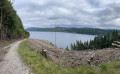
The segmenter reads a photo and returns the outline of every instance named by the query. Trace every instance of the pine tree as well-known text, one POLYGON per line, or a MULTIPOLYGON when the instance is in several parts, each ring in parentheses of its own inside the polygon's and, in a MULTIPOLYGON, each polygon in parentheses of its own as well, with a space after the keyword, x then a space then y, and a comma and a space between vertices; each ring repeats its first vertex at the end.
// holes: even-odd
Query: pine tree
POLYGON ((0 15, 1 18, 2 16, 1 20, 2 18, 2 22, 1 21, 0 23, 2 23, 2 28, 2 29, 7 28, 7 37, 9 37, 9 35, 15 38, 28 37, 29 36, 29 32, 26 32, 23 27, 22 21, 21 20, 14 9, 11 2, 8 0, 0 0, 0 5, 1 3, 0 9, 0 13, 1 11, 2 15, 0 15))
POLYGON ((98 35, 93 39, 95 40, 90 40, 88 43, 88 41, 83 43, 82 41, 76 41, 76 44, 73 45, 75 46, 71 45, 71 46, 73 50, 81 50, 94 49, 101 49, 110 47, 114 41, 116 41, 120 40, 120 36, 117 30, 113 30, 112 34, 108 33, 104 35, 98 35))

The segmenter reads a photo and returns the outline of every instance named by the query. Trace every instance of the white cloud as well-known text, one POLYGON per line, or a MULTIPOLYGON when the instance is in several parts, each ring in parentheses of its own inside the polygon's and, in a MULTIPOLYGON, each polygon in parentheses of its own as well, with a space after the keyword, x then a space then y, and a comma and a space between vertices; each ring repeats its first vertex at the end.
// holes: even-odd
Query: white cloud
POLYGON ((58 25, 63 26, 81 27, 86 27, 109 28, 116 28, 120 27, 120 23, 119 25, 120 19, 120 14, 119 16, 120 10, 120 1, 118 0, 114 1, 116 0, 59 0, 61 1, 55 0, 16 0, 14 6, 17 11, 18 14, 21 18, 23 22, 25 27, 53 27, 55 25, 55 21, 57 20, 61 23, 58 25))

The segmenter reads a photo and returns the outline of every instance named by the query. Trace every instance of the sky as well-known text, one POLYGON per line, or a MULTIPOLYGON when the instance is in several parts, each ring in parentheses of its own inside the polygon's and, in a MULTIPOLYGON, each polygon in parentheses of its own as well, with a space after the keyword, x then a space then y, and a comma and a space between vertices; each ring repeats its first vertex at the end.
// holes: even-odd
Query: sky
POLYGON ((72 27, 83 28, 88 27, 93 28, 110 29, 119 29, 120 27, 120 0, 15 0, 15 1, 13 5, 14 7, 21 19, 25 28, 32 27, 38 27, 42 28, 49 27, 55 27, 55 25, 61 27, 72 27))

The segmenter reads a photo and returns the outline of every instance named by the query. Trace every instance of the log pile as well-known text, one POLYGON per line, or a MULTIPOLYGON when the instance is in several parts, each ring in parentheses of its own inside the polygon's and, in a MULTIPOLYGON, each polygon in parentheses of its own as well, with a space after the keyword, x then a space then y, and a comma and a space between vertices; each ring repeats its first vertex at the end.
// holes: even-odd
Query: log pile
POLYGON ((117 47, 115 48, 120 48, 120 42, 118 41, 114 41, 112 44, 112 46, 117 47))

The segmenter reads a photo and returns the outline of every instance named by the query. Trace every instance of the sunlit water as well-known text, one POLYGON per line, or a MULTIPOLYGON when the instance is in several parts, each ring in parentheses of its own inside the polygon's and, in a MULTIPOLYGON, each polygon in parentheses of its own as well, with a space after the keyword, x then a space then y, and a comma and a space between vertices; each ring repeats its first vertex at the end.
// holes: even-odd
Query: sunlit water
MULTIPOLYGON (((95 36, 93 35, 77 34, 71 33, 60 32, 56 32, 56 46, 59 48, 63 48, 64 49, 68 46, 69 49, 71 49, 71 43, 75 43, 77 39, 78 40, 81 40, 83 42, 87 41, 88 39, 88 42, 91 38, 91 40, 94 39, 95 36)), ((55 32, 35 32, 37 31, 33 32, 35 31, 30 31, 30 38, 38 39, 42 40, 46 40, 53 43, 55 46, 55 32)))

